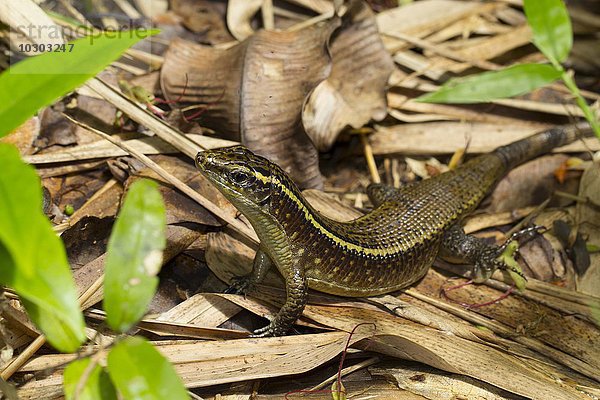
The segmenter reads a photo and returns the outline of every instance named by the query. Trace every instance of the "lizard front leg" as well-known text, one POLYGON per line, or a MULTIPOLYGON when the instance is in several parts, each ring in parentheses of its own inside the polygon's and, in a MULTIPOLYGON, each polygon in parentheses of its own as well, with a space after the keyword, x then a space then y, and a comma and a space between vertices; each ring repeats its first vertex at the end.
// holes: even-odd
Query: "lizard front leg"
POLYGON ((304 268, 296 261, 293 265, 287 268, 279 268, 283 273, 286 286, 286 300, 283 306, 267 326, 254 331, 252 337, 277 336, 284 335, 301 315, 307 302, 308 294, 308 286, 304 268))
POLYGON ((243 276, 234 278, 231 286, 226 291, 226 293, 243 294, 251 287, 262 282, 273 265, 272 261, 262 247, 259 247, 256 253, 253 263, 253 268, 250 274, 243 276))
POLYGON ((443 259, 450 262, 466 262, 474 265, 472 277, 473 281, 479 283, 489 279, 496 269, 506 267, 498 258, 502 250, 501 247, 487 243, 483 240, 474 236, 466 234, 460 226, 455 225, 444 234, 441 245, 439 256, 443 259))

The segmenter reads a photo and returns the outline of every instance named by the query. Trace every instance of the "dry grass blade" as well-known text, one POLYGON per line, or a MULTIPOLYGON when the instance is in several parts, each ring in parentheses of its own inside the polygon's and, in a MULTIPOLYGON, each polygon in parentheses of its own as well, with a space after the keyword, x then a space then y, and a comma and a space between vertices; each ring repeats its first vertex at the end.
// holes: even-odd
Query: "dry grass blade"
POLYGON ((134 102, 126 97, 115 89, 97 78, 94 78, 86 83, 86 87, 94 91, 107 101, 122 111, 135 121, 144 126, 154 133, 159 137, 189 157, 194 159, 199 150, 207 148, 201 141, 197 144, 186 138, 182 133, 175 130, 170 125, 148 112, 144 110, 134 102))
POLYGON ((501 336, 509 338, 549 358, 585 375, 594 379, 597 375, 597 370, 585 362, 579 359, 554 348, 549 346, 537 339, 515 334, 513 330, 501 323, 469 311, 461 307, 425 295, 414 289, 408 289, 407 294, 427 303, 431 304, 440 309, 457 316, 478 326, 484 327, 501 336))
POLYGON ((218 326, 239 312, 241 308, 228 300, 223 298, 219 295, 209 294, 197 294, 187 299, 171 309, 163 313, 156 318, 157 321, 164 321, 186 323, 192 324, 201 322, 205 325, 212 326, 218 326))
MULTIPOLYGON (((24 157, 25 161, 31 164, 46 164, 62 162, 77 161, 101 158, 118 157, 124 156, 128 154, 127 152, 107 141, 102 139, 94 142, 75 146, 53 152, 32 155, 24 157)), ((138 139, 132 139, 124 141, 128 146, 146 155, 179 153, 180 151, 160 138, 158 137, 145 137, 138 139)), ((239 143, 236 142, 193 134, 185 134, 187 138, 196 143, 202 143, 206 149, 234 146, 239 143)))
POLYGON ((358 322, 373 322, 376 326, 376 335, 369 340, 368 349, 397 357, 406 358, 424 363, 446 371, 466 375, 487 382, 516 394, 530 398, 575 399, 586 399, 585 395, 570 387, 561 384, 546 375, 539 372, 535 367, 538 362, 530 359, 526 365, 521 359, 486 346, 432 329, 421 329, 410 323, 382 312, 344 307, 338 307, 334 310, 330 307, 308 305, 304 315, 318 322, 341 329, 353 326, 358 322))
MULTIPOLYGON (((159 351, 172 363, 186 386, 190 388, 208 386, 231 382, 296 374, 308 371, 332 359, 342 352, 348 340, 348 332, 332 332, 322 334, 253 339, 244 339, 215 342, 197 341, 166 343, 155 343, 159 351)), ((60 379, 47 379, 24 385, 20 393, 23 397, 34 398, 56 390, 61 383, 60 379)), ((56 368, 73 359, 73 355, 40 356, 27 365, 27 371, 37 371, 48 368, 56 368)), ((365 326, 352 336, 350 341, 351 345, 371 335, 373 330, 365 326)))
POLYGON ((376 376, 383 376, 388 380, 396 382, 398 387, 412 393, 417 396, 429 399, 443 400, 458 399, 497 400, 510 400, 515 398, 508 393, 496 387, 471 378, 456 374, 446 373, 441 373, 437 370, 430 367, 418 365, 411 366, 402 365, 398 366, 389 361, 382 364, 369 368, 369 372, 376 376))
MULTIPOLYGON (((495 8, 499 6, 497 3, 485 4, 474 2, 467 2, 448 0, 428 0, 426 1, 413 2, 405 6, 391 9, 383 12, 377 15, 377 23, 379 27, 379 31, 384 35, 393 36, 397 32, 421 38, 426 36, 456 21, 491 8, 495 8)), ((397 50, 401 47, 407 45, 403 40, 384 39, 388 46, 397 50)))
MULTIPOLYGON (((416 123, 385 127, 381 126, 376 128, 376 133, 369 137, 374 155, 392 154, 396 153, 429 155, 434 154, 450 154, 457 149, 464 148, 467 137, 471 139, 468 153, 483 153, 491 151, 498 147, 532 135, 545 127, 543 125, 535 124, 520 124, 504 125, 472 122, 468 123, 456 122, 440 122, 436 123, 416 123)), ((600 143, 595 138, 587 138, 554 150, 558 152, 572 152, 592 150, 600 150, 600 143)))
MULTIPOLYGON (((65 42, 62 35, 62 31, 40 7, 34 1, 28 0, 7 0, 0 3, 0 20, 10 27, 16 32, 9 32, 9 38, 12 45, 17 48, 18 44, 28 40, 35 44, 50 45, 54 46, 64 44, 65 42)), ((28 55, 36 55, 36 51, 28 55)))
POLYGON ((459 337, 475 342, 484 343, 480 339, 481 333, 475 328, 464 324, 456 323, 450 319, 444 317, 417 306, 411 304, 390 295, 384 295, 371 298, 367 300, 370 303, 376 304, 386 308, 396 315, 411 321, 442 331, 453 334, 459 337))
POLYGON ((104 139, 121 148, 134 157, 143 163, 149 168, 175 187, 224 221, 250 241, 254 243, 259 241, 256 234, 239 220, 234 218, 223 212, 223 210, 195 191, 175 177, 164 170, 161 167, 146 156, 119 140, 68 116, 66 117, 74 123, 99 135, 104 139))
MULTIPOLYGON (((46 343, 46 337, 43 335, 39 335, 30 343, 24 351, 23 351, 4 368, 0 374, 0 379, 7 380, 15 373, 20 370, 23 365, 46 343)), ((85 304, 93 294, 96 291, 101 287, 103 280, 103 276, 94 281, 92 285, 82 294, 80 295, 78 300, 82 307, 83 308, 85 304)))

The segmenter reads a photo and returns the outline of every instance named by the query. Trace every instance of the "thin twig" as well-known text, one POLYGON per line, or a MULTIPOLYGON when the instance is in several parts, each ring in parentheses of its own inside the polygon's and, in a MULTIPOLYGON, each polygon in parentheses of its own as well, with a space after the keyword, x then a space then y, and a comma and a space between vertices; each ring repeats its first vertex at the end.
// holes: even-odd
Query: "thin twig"
POLYGON ((273 30, 275 27, 274 19, 273 0, 263 0, 261 11, 263 22, 264 29, 269 30, 273 30))
POLYGON ((168 182, 229 225, 247 239, 253 243, 258 243, 258 238, 253 230, 244 225, 241 221, 228 215, 220 208, 206 198, 195 191, 183 182, 166 171, 148 157, 131 146, 117 138, 76 120, 67 114, 62 114, 72 122, 81 127, 95 133, 104 139, 119 147, 137 159, 168 182))
MULTIPOLYGON (((39 335, 34 341, 30 343, 26 349, 16 358, 0 373, 0 377, 5 380, 9 379, 17 371, 46 343, 46 337, 43 335, 39 335)), ((79 304, 82 305, 82 308, 86 308, 85 303, 91 296, 94 293, 99 289, 103 281, 103 276, 100 276, 79 298, 79 304)))
POLYGON ((364 152, 367 164, 371 177, 371 178, 374 183, 380 183, 381 181, 373 154, 372 148, 365 134, 360 134, 360 138, 363 145, 364 152))

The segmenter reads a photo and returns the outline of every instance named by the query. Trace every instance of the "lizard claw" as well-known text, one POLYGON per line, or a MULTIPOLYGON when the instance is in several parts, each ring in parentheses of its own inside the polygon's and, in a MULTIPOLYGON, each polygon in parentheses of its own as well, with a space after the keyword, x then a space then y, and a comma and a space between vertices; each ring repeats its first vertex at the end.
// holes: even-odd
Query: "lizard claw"
POLYGON ((517 231, 511 234, 511 236, 507 239, 505 241, 498 249, 498 255, 501 255, 511 243, 523 237, 531 237, 536 234, 543 233, 542 231, 546 230, 545 226, 537 225, 532 225, 534 226, 527 227, 517 231))
POLYGON ((283 336, 289 330, 289 326, 285 326, 284 324, 280 322, 276 319, 274 319, 267 325, 265 327, 254 330, 250 337, 255 338, 275 336, 283 336))
POLYGON ((243 294, 245 295, 248 290, 253 286, 254 282, 250 276, 244 276, 240 277, 236 277, 232 279, 232 284, 226 289, 225 289, 224 293, 229 294, 243 294))
POLYGON ((518 266, 514 258, 514 253, 517 251, 516 240, 522 237, 527 237, 539 232, 546 228, 536 225, 534 226, 522 229, 514 233, 499 247, 489 247, 482 252, 474 266, 472 277, 474 282, 479 283, 483 282, 491 277, 494 271, 498 270, 510 272, 519 276, 526 281, 525 277, 518 266), (514 250, 512 247, 514 243, 514 250))

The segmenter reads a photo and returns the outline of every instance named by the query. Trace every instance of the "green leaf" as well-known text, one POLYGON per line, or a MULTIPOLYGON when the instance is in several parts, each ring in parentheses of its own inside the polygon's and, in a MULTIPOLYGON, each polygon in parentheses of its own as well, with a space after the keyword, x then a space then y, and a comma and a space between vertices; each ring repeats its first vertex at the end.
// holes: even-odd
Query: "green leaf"
POLYGON ((435 92, 421 96, 415 100, 422 102, 443 103, 461 103, 465 104, 485 102, 497 99, 510 97, 526 93, 552 82, 561 77, 561 72, 550 65, 544 64, 519 64, 502 70, 487 72, 462 78, 452 79, 435 92))
POLYGON ((119 342, 109 353, 107 367, 112 380, 118 390, 125 399, 148 400, 158 400, 167 399, 172 400, 189 399, 187 392, 177 374, 170 363, 150 344, 140 337, 132 337, 119 342))
POLYGON ((521 267, 515 259, 515 254, 518 249, 518 242, 512 240, 506 247, 502 254, 497 258, 506 265, 506 269, 502 271, 505 276, 508 280, 512 280, 519 292, 523 292, 525 290, 527 282, 524 277, 521 267))
POLYGON ((0 174, 0 283, 13 288, 20 296, 33 322, 42 330, 50 344, 59 350, 65 352, 74 352, 85 339, 83 318, 79 308, 77 294, 63 244, 53 231, 50 223, 42 211, 42 193, 39 179, 34 169, 22 162, 16 149, 12 146, 0 143, 0 159, 2 163, 0 174))
POLYGON ((162 251, 165 246, 165 227, 166 221, 164 204, 155 182, 147 180, 138 180, 130 187, 109 240, 106 259, 104 287, 104 308, 107 314, 107 323, 116 331, 125 332, 143 316, 147 307, 155 292, 158 282, 157 274, 162 264, 162 251))
POLYGON ((101 34, 76 40, 66 45, 64 52, 50 52, 27 59, 16 64, 0 75, 0 133, 1 137, 12 131, 30 117, 42 107, 51 103, 82 84, 102 70, 110 63, 115 60, 127 49, 140 40, 159 31, 134 30, 119 32, 105 32, 101 34), (72 51, 68 51, 72 46, 72 51))
POLYGON ((338 382, 336 379, 332 384, 331 389, 332 400, 347 400, 346 389, 343 384, 344 383, 340 381, 340 387, 338 390, 338 382))
POLYGON ((66 400, 117 400, 116 390, 107 372, 97 364, 92 365, 91 358, 83 358, 85 359, 76 360, 70 363, 66 368, 64 372, 64 389, 66 400))
POLYGON ((557 65, 566 60, 571 50, 573 41, 573 34, 571 24, 567 10, 562 0, 524 0, 523 4, 525 13, 533 33, 533 42, 536 46, 553 64, 557 65))

